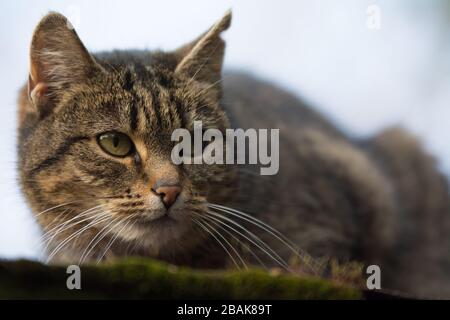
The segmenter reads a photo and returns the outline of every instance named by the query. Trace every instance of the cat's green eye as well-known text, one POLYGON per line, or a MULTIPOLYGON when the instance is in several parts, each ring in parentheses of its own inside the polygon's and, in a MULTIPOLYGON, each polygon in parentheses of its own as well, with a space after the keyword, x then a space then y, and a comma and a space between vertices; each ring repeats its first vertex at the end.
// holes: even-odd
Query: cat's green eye
POLYGON ((126 135, 122 133, 116 132, 109 132, 101 134, 97 137, 97 141, 101 148, 107 153, 113 156, 120 157, 124 157, 130 155, 133 151, 134 147, 133 143, 130 138, 126 135))

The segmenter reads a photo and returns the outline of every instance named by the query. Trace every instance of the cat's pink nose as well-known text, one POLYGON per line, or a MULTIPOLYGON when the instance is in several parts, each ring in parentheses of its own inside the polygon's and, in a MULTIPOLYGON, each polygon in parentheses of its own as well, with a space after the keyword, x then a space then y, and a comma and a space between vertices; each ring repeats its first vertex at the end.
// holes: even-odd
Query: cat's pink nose
POLYGON ((154 190, 155 193, 160 196, 163 203, 167 210, 168 209, 175 203, 175 202, 177 198, 181 191, 181 187, 176 185, 172 186, 160 186, 155 189, 154 190))

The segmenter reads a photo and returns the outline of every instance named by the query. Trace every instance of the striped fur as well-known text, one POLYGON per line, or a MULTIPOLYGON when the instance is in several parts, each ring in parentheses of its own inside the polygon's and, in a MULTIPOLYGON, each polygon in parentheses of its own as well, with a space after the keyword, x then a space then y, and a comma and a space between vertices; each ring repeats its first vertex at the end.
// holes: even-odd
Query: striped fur
MULTIPOLYGON (((450 238, 448 192, 446 182, 436 169, 434 160, 423 151, 415 139, 402 130, 387 131, 371 139, 356 141, 348 137, 294 96, 270 84, 239 73, 221 74, 224 46, 219 34, 229 26, 231 15, 227 15, 198 39, 173 52, 115 51, 90 55, 84 48, 74 32, 67 32, 65 17, 53 13, 43 19, 33 36, 31 91, 24 87, 19 98, 19 170, 23 191, 44 233, 44 242, 51 261, 62 263, 102 261, 129 255, 151 256, 177 264, 206 268, 224 268, 234 260, 225 254, 224 247, 236 252, 235 258, 260 265, 277 266, 293 257, 292 248, 255 224, 246 224, 239 212, 243 211, 277 229, 307 254, 300 256, 317 258, 332 257, 342 261, 356 261, 380 265, 383 273, 383 286, 420 294, 450 295, 448 251, 450 238), (223 165, 174 166, 169 157, 174 143, 169 138, 175 128, 192 128, 194 120, 202 120, 204 128, 280 128, 280 170, 278 176, 258 176, 258 168, 223 165), (173 221, 160 221, 156 217, 162 212, 161 204, 151 191, 151 186, 162 177, 180 182, 182 186, 181 198, 173 209, 173 221), (126 133, 133 141, 137 151, 135 155, 119 159, 105 154, 96 143, 96 135, 113 130, 126 133), (267 248, 258 248, 229 228, 231 223, 224 216, 238 221, 275 251, 271 258, 267 248), (33 52, 36 47, 64 59, 50 60, 33 52), (240 210, 228 211, 213 203, 240 210), (213 239, 225 239, 221 248, 213 239), (78 64, 71 69, 67 61, 78 64)), ((316 263, 310 272, 323 272, 316 263)))

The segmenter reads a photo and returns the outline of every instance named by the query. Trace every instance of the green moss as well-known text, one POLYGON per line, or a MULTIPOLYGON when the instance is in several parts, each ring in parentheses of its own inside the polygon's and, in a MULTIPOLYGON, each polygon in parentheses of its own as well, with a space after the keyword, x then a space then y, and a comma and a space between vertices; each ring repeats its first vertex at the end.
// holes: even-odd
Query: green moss
POLYGON ((170 299, 174 298, 181 299, 358 299, 362 297, 360 290, 335 284, 324 279, 303 277, 282 274, 276 275, 257 269, 253 269, 245 271, 203 271, 174 267, 157 261, 142 259, 128 259, 109 264, 85 266, 81 270, 81 290, 68 290, 66 286, 67 277, 66 268, 62 266, 48 266, 35 262, 23 260, 15 261, 0 261, 0 299, 17 298, 52 298, 67 299, 90 298, 170 299))

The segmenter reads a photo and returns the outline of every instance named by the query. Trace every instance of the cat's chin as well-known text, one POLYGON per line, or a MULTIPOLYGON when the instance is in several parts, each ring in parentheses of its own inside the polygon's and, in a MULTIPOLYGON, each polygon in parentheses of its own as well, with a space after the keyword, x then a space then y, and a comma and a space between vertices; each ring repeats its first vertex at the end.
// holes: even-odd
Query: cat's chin
POLYGON ((154 218, 146 218, 137 220, 127 232, 119 235, 119 237, 126 241, 139 243, 139 246, 156 254, 158 252, 164 248, 166 248, 179 245, 180 243, 192 242, 192 234, 194 228, 191 221, 186 215, 178 213, 176 214, 170 213, 154 218), (190 237, 191 240, 187 241, 190 237))

